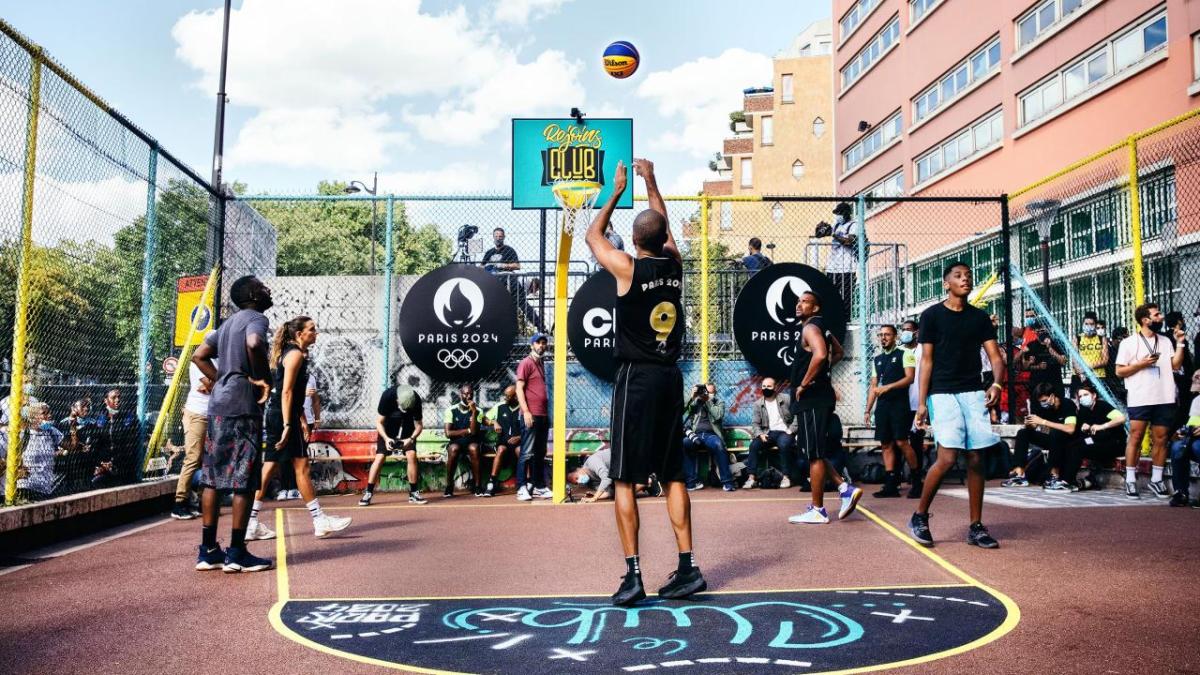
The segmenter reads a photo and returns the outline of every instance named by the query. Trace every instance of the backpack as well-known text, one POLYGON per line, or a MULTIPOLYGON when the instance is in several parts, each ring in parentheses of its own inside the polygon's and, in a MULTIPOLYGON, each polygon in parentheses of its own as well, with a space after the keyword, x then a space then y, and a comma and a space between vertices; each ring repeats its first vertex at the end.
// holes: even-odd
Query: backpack
POLYGON ((783 478, 783 474, 779 470, 772 467, 769 467, 758 475, 756 483, 757 487, 763 489, 779 489, 783 478))
POLYGON ((876 484, 883 483, 886 475, 885 467, 880 462, 872 462, 865 465, 860 476, 860 481, 864 483, 876 484))

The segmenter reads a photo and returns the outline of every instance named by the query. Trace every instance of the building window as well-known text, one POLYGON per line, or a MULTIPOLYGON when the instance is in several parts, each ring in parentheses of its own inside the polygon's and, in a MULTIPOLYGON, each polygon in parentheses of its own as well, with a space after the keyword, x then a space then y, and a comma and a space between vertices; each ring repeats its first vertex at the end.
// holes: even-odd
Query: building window
POLYGON ((940 4, 942 0, 910 0, 910 25, 916 24, 930 11, 935 7, 940 4))
POLYGON ((722 231, 729 231, 733 229, 732 210, 732 204, 726 201, 720 203, 720 217, 719 226, 722 231))
POLYGON ((881 151, 890 142, 899 137, 901 130, 901 111, 896 111, 893 115, 843 152, 843 172, 847 172, 869 160, 881 151))
POLYGON ((781 103, 794 103, 793 74, 788 73, 781 76, 781 103))
POLYGON ((1030 11, 1016 20, 1017 48, 1021 49, 1034 42, 1049 29, 1082 8, 1085 5, 1093 4, 1095 0, 1044 0, 1033 7, 1030 11))
MULTIPOLYGON (((865 198, 886 198, 902 196, 904 192, 903 170, 898 170, 865 190, 861 195, 865 198)), ((895 202, 872 202, 866 201, 866 210, 869 215, 895 202)))
POLYGON ((880 4, 881 0, 857 0, 846 14, 840 19, 839 23, 841 31, 841 40, 844 42, 861 24, 876 6, 880 4))
POLYGON ((773 116, 762 116, 761 119, 760 144, 763 146, 768 146, 773 145, 773 116))
POLYGON ((1114 76, 1142 62, 1166 45, 1167 16, 1165 9, 1112 39, 1106 41, 1080 57, 1019 96, 1020 125, 1025 126, 1053 112, 1061 106, 1097 89, 1114 76))
POLYGON ((1193 60, 1193 80, 1200 82, 1200 33, 1197 33, 1192 36, 1193 60))
POLYGON ((814 119, 812 126, 812 132, 815 138, 821 138, 825 132, 825 121, 820 116, 814 119))
POLYGON ((918 185, 924 183, 935 176, 967 161, 979 153, 1002 142, 1003 138, 1002 109, 997 109, 919 157, 915 161, 915 181, 918 185))
POLYGON ((741 158, 741 169, 740 186, 746 188, 752 187, 753 183, 753 166, 751 158, 741 158))
POLYGON ((982 47, 957 64, 944 76, 921 93, 912 101, 914 123, 927 118, 961 96, 968 87, 996 70, 1000 64, 1000 42, 998 34, 982 47))
POLYGON ((794 178, 798 180, 802 178, 805 172, 805 168, 803 162, 797 159, 792 166, 792 174, 794 178))
POLYGON ((897 15, 877 34, 870 41, 841 71, 842 79, 842 91, 846 90, 897 43, 899 39, 899 20, 897 15))

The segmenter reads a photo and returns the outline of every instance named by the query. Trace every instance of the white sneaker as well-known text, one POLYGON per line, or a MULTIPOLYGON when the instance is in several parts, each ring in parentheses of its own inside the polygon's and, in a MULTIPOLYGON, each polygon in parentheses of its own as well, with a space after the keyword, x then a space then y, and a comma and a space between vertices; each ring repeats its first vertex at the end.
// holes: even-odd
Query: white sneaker
POLYGON ((298 500, 302 498, 302 497, 298 489, 293 489, 289 491, 289 498, 293 500, 298 500))
POLYGON ((516 497, 518 501, 531 501, 533 498, 529 491, 528 486, 522 485, 519 489, 516 497))
POLYGON ((824 507, 817 509, 811 503, 803 513, 792 516, 788 518, 789 523, 798 524, 828 524, 829 520, 828 513, 824 507))
POLYGON ((327 514, 314 520, 314 533, 317 538, 323 538, 333 533, 341 531, 347 528, 351 523, 352 519, 349 517, 331 516, 327 514))
POLYGON ((862 489, 854 486, 849 483, 844 483, 842 488, 839 492, 841 502, 838 516, 840 521, 849 516, 855 509, 863 493, 862 489))
POLYGON ((784 476, 781 480, 779 488, 784 489, 790 488, 792 484, 788 476, 784 476))
POLYGON ((533 496, 542 499, 551 499, 553 496, 553 491, 548 488, 535 488, 533 491, 533 496))
POLYGON ((249 541, 260 540, 268 540, 276 538, 276 533, 268 528, 260 522, 255 521, 249 524, 246 532, 245 540, 249 541))
POLYGON ((754 476, 749 476, 743 485, 741 489, 753 489, 756 483, 754 476))
POLYGON ((276 501, 285 501, 291 499, 289 490, 280 490, 275 497, 276 501))

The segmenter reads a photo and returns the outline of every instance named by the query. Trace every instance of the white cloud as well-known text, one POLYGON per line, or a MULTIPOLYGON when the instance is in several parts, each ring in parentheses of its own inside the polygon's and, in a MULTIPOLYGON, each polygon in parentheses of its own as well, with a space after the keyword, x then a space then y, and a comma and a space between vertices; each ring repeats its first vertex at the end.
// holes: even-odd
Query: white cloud
POLYGON ((498 171, 491 167, 481 163, 454 162, 438 168, 408 170, 388 173, 380 175, 380 193, 445 195, 450 194, 465 195, 506 193, 509 188, 509 170, 498 171))
MULTIPOLYGON (((32 236, 37 245, 52 246, 63 240, 86 241, 91 240, 110 246, 117 231, 133 223, 136 218, 145 214, 147 202, 147 184, 139 180, 132 180, 116 175, 92 181, 66 181, 39 174, 35 183, 32 236)), ((0 201, 11 204, 21 204, 23 191, 23 175, 19 172, 0 173, 0 201)), ((0 220, 0 235, 18 237, 21 229, 19 208, 4 210, 0 220)))
POLYGON ((524 25, 532 16, 539 18, 557 11, 567 0, 498 0, 493 12, 493 17, 497 22, 524 25))
POLYGON ((388 130, 389 116, 383 113, 365 112, 344 112, 328 106, 328 108, 266 109, 247 121, 241 128, 227 159, 230 167, 253 165, 270 165, 294 168, 320 168, 339 171, 364 171, 387 164, 389 152, 407 145, 407 134, 388 130))
POLYGON ((672 179, 667 185, 665 194, 676 195, 693 196, 700 192, 705 180, 715 180, 719 178, 718 174, 706 168, 698 168, 684 171, 672 179))
POLYGON ((707 158, 720 149, 723 140, 728 134, 729 113, 742 108, 744 88, 770 83, 772 75, 772 61, 769 56, 733 47, 716 57, 706 57, 683 64, 669 71, 659 71, 648 74, 638 88, 638 96, 652 100, 660 114, 677 122, 676 128, 651 141, 650 149, 685 152, 697 158, 707 158))

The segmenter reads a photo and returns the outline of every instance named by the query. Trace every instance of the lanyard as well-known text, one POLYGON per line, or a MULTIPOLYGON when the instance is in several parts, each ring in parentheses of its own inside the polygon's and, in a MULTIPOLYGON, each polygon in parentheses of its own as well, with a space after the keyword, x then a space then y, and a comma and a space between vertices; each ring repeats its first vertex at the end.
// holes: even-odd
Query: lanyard
POLYGON ((1154 334, 1154 347, 1152 348, 1143 334, 1139 330, 1138 336, 1142 343, 1146 348, 1148 352, 1148 355, 1158 356, 1157 349, 1158 335, 1154 334))

